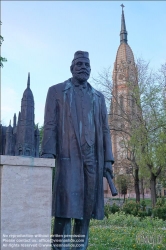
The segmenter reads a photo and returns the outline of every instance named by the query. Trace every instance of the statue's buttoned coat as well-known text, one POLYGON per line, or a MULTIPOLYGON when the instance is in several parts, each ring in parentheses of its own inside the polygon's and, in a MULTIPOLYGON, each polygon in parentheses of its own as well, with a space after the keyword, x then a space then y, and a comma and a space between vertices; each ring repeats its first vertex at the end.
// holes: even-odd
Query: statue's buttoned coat
MULTIPOLYGON (((42 145, 42 154, 53 154, 56 158, 56 166, 53 196, 53 215, 57 217, 83 219, 84 197, 84 177, 83 162, 81 153, 79 133, 74 94, 74 87, 70 79, 62 83, 53 86, 49 88, 46 101, 44 124, 44 131, 42 145)), ((104 161, 113 161, 110 132, 108 125, 107 111, 103 94, 95 90, 88 82, 88 86, 92 95, 95 130, 96 160, 97 160, 96 175, 95 206, 93 213, 93 218, 98 219, 103 219, 104 215, 104 203, 103 180, 103 173, 104 161)))

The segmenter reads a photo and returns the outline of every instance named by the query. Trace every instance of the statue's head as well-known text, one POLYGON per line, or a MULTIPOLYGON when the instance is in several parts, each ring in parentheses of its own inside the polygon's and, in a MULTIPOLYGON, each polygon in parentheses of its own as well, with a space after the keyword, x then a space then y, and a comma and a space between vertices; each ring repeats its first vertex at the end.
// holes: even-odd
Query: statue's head
POLYGON ((87 52, 82 51, 78 51, 76 52, 75 52, 73 61, 72 62, 70 69, 73 76, 73 78, 77 79, 79 82, 83 82, 88 80, 90 75, 91 70, 89 57, 89 53, 87 52))

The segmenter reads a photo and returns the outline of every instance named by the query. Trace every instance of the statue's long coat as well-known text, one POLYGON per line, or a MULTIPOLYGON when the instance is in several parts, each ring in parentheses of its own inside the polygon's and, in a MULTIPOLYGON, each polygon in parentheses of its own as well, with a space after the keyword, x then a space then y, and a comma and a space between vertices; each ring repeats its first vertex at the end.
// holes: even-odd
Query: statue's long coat
MULTIPOLYGON (((80 149, 80 143, 75 101, 73 94, 73 85, 70 79, 62 83, 50 87, 49 89, 46 102, 45 111, 44 132, 42 146, 42 154, 48 153, 56 156, 56 173, 54 185, 53 200, 53 215, 58 217, 83 219, 84 195, 84 179, 83 162, 80 149)), ((95 194, 96 194, 95 200, 95 208, 93 214, 93 218, 99 219, 103 219, 104 215, 104 204, 103 181, 103 173, 104 161, 109 161, 113 162, 110 133, 108 125, 107 112, 103 94, 93 89, 89 83, 88 84, 91 90, 94 112, 95 129, 96 133, 95 143, 97 148, 97 157, 96 182, 97 182, 95 194)))

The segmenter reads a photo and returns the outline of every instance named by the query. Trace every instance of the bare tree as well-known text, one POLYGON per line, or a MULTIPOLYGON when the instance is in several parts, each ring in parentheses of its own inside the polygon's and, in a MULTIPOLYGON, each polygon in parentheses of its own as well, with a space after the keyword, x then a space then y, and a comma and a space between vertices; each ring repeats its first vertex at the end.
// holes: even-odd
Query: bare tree
MULTIPOLYGON (((5 58, 0 56, 0 67, 3 67, 3 62, 6 62, 8 60, 5 58)), ((0 45, 1 47, 3 40, 4 42, 4 39, 0 34, 0 45)), ((0 20, 0 25, 2 25, 2 22, 0 20)))

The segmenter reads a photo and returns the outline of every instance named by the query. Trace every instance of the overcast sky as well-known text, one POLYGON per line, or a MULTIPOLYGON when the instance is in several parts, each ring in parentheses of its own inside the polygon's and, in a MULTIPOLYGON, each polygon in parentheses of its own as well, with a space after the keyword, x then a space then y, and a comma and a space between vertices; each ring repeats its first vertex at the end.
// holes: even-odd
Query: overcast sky
MULTIPOLYGON (((64 81, 71 77, 70 66, 75 51, 80 50, 88 51, 90 56, 92 72, 91 76, 97 76, 97 73, 110 66, 113 68, 117 50, 120 43, 121 10, 120 6, 122 2, 116 1, 1 1, 1 22, 2 20, 1 32, 4 39, 1 49, 2 56, 7 58, 8 62, 4 63, 4 67, 1 71, 1 120, 4 125, 8 125, 14 113, 19 114, 22 95, 26 87, 27 83, 28 72, 30 72, 31 80, 31 88, 34 94, 35 106, 35 123, 43 124, 44 110, 46 96, 48 88, 53 85, 64 81)), ((142 57, 151 62, 151 67, 158 69, 160 65, 166 61, 166 2, 162 1, 123 1, 126 24, 128 35, 128 43, 132 49, 135 57, 142 57)))

